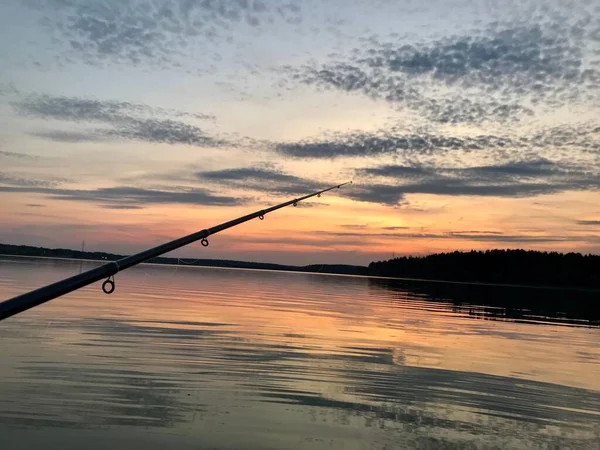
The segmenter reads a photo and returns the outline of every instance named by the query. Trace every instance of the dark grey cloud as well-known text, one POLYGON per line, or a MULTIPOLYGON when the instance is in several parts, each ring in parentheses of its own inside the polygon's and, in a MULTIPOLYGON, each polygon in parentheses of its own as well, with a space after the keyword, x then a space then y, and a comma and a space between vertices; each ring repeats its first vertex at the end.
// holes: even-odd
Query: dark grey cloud
POLYGON ((131 117, 152 116, 156 115, 182 117, 192 117, 203 120, 214 120, 215 116, 198 113, 192 113, 163 108, 151 107, 146 105, 127 102, 58 96, 40 95, 30 95, 10 104, 21 114, 50 119, 83 122, 93 121, 107 123, 115 123, 131 117))
POLYGON ((404 179, 418 179, 438 178, 443 176, 480 181, 512 181, 516 179, 533 178, 542 178, 546 179, 553 178, 585 177, 585 179, 593 178, 598 170, 587 169, 578 166, 560 165, 546 159, 533 159, 535 160, 514 161, 492 165, 463 168, 444 168, 436 166, 418 166, 388 165, 356 170, 359 175, 404 179))
POLYGON ((438 99, 428 98, 423 98, 419 105, 411 105, 416 109, 422 108, 428 119, 441 124, 459 124, 463 123, 478 124, 487 121, 503 122, 516 121, 524 117, 530 117, 534 116, 534 110, 528 107, 514 103, 489 99, 475 101, 469 98, 456 96, 455 97, 438 99))
POLYGON ((32 95, 11 103, 14 109, 20 113, 27 116, 38 117, 49 119, 82 122, 87 122, 91 121, 109 123, 116 123, 124 117, 128 117, 133 113, 140 113, 147 112, 147 107, 124 102, 104 101, 67 97, 55 97, 47 95, 32 95))
POLYGON ((46 205, 37 203, 29 203, 27 204, 26 205, 26 206, 31 207, 46 207, 46 205))
POLYGON ((455 36, 420 45, 404 45, 393 48, 380 48, 356 61, 366 67, 374 69, 382 69, 390 73, 400 73, 412 76, 428 75, 447 84, 456 84, 463 88, 468 88, 474 85, 485 85, 495 90, 509 90, 521 94, 529 94, 533 88, 541 90, 551 89, 550 80, 574 82, 582 81, 582 47, 567 30, 556 30, 537 25, 527 25, 503 29, 488 29, 486 34, 479 36, 455 36))
MULTIPOLYGON (((509 162, 501 164, 485 166, 479 166, 458 170, 474 178, 504 180, 517 178, 536 177, 568 176, 571 172, 569 166, 559 165, 551 161, 544 159, 509 162)), ((572 167, 576 175, 580 175, 582 168, 578 167, 572 167)))
POLYGON ((582 30, 586 25, 581 23, 570 26, 545 22, 536 24, 494 24, 481 31, 459 36, 448 36, 440 39, 413 43, 403 41, 382 43, 372 39, 343 59, 326 63, 286 68, 293 82, 352 93, 359 93, 375 99, 381 99, 398 106, 413 109, 431 121, 443 123, 481 123, 486 121, 501 122, 534 115, 534 105, 542 103, 555 107, 575 101, 597 101, 600 84, 600 72, 587 63, 585 38, 582 30))
POLYGON ((218 195, 204 189, 183 188, 172 191, 144 189, 135 187, 121 186, 89 190, 67 189, 55 188, 37 184, 32 185, 13 183, 12 185, 4 186, 0 185, 0 192, 13 193, 33 193, 42 195, 47 198, 59 200, 80 201, 95 203, 104 208, 121 209, 138 209, 148 205, 159 204, 181 204, 215 206, 230 206, 244 204, 246 199, 218 195))
MULTIPOLYGON (((97 123, 111 126, 109 128, 80 131, 68 131, 58 130, 34 132, 35 136, 51 140, 63 142, 92 142, 110 139, 130 139, 154 143, 181 144, 202 147, 217 147, 226 144, 226 141, 210 136, 197 126, 178 120, 149 117, 158 114, 166 114, 164 110, 126 102, 104 101, 67 97, 54 97, 43 95, 41 96, 30 96, 12 103, 13 108, 22 115, 34 117, 79 123, 97 123)), ((187 113, 176 113, 180 116, 187 113)), ((212 116, 201 116, 206 119, 212 116)))
POLYGON ((106 205, 101 205, 102 208, 107 209, 126 210, 130 210, 143 209, 143 206, 137 205, 133 205, 126 204, 128 205, 112 204, 104 204, 106 205))
POLYGON ((54 177, 34 178, 30 176, 20 176, 17 174, 9 174, 0 172, 0 185, 4 185, 28 188, 42 188, 42 189, 55 187, 69 180, 54 177))
POLYGON ((275 145, 276 151, 286 156, 302 158, 370 157, 391 154, 414 155, 432 155, 454 150, 475 151, 482 150, 491 151, 497 149, 504 149, 521 145, 521 143, 510 139, 492 135, 481 135, 473 137, 455 137, 423 133, 419 134, 404 134, 393 129, 376 133, 356 133, 340 134, 327 139, 307 140, 290 143, 280 143, 275 145))
POLYGON ((352 186, 341 194, 360 201, 372 202, 395 206, 408 194, 426 194, 463 196, 527 197, 566 191, 595 190, 600 189, 600 172, 599 168, 560 164, 544 159, 516 161, 501 164, 461 168, 452 168, 433 166, 420 166, 414 167, 399 165, 388 165, 357 170, 357 174, 364 182, 352 186))
POLYGON ((588 226, 600 226, 600 220, 578 220, 576 223, 579 225, 588 226))
POLYGON ((405 191, 400 190, 398 186, 394 186, 382 184, 370 184, 366 185, 356 184, 347 189, 342 195, 351 199, 364 202, 377 203, 391 206, 398 205, 404 198, 405 191))
POLYGON ((273 3, 259 0, 225 0, 221 1, 167 0, 156 2, 142 2, 135 0, 101 0, 93 2, 82 0, 30 0, 28 4, 42 12, 45 16, 42 22, 53 38, 63 43, 68 50, 63 59, 68 60, 73 56, 88 64, 102 66, 108 63, 124 64, 137 66, 144 65, 156 68, 175 68, 180 69, 194 65, 201 71, 210 70, 210 59, 217 59, 210 48, 223 42, 237 39, 239 29, 246 27, 254 33, 260 32, 262 26, 270 27, 273 23, 298 24, 301 20, 301 8, 294 1, 273 3), (203 50, 202 63, 195 64, 199 49, 203 50))
POLYGON ((208 135, 198 127, 178 121, 171 120, 167 120, 145 119, 147 120, 132 120, 114 129, 107 132, 107 135, 121 138, 144 141, 154 143, 179 144, 201 147, 217 147, 228 144, 223 140, 217 139, 208 135))
POLYGON ((526 139, 532 146, 545 149, 561 149, 574 150, 579 152, 592 153, 597 154, 600 150, 600 126, 596 123, 581 123, 577 124, 572 124, 548 127, 541 130, 532 132, 526 139))
POLYGON ((54 130, 50 131, 39 131, 30 133, 30 135, 43 139, 58 142, 70 143, 91 142, 100 142, 110 140, 111 137, 105 134, 100 133, 96 130, 90 130, 86 132, 82 131, 69 131, 54 130))
POLYGON ((355 172, 359 175, 376 176, 409 179, 420 178, 435 175, 435 167, 397 165, 387 165, 385 166, 380 166, 372 168, 359 169, 355 172))
POLYGON ((236 168, 211 171, 197 172, 196 176, 201 179, 232 187, 248 189, 269 193, 296 195, 297 194, 305 194, 319 190, 326 187, 323 183, 287 174, 273 167, 246 167, 244 168, 236 168))
MULTIPOLYGON (((457 151, 466 152, 477 152, 479 156, 492 157, 500 161, 512 158, 538 158, 541 153, 555 154, 570 158, 587 154, 598 154, 600 150, 600 128, 596 123, 582 123, 547 127, 529 130, 516 135, 508 130, 503 134, 483 134, 472 136, 454 136, 441 133, 434 134, 429 131, 405 132, 399 127, 395 126, 369 133, 357 132, 339 133, 293 142, 271 144, 275 151, 287 157, 313 159, 329 159, 347 157, 376 157, 386 155, 398 156, 408 158, 423 156, 434 157, 457 151)), ((397 167, 397 171, 404 171, 403 176, 419 176, 418 170, 426 170, 422 167, 408 166, 403 168, 397 167)))

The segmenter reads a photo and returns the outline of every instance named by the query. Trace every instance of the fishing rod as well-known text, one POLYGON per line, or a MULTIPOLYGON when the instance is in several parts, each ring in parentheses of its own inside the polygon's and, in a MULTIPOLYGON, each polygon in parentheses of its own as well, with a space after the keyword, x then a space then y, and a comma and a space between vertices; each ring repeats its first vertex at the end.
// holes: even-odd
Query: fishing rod
POLYGON ((202 246, 206 247, 210 244, 207 239, 209 236, 257 218, 263 221, 266 214, 291 205, 297 206, 299 202, 315 196, 319 197, 324 193, 351 183, 350 181, 295 199, 232 220, 185 236, 133 255, 122 258, 116 261, 112 261, 90 270, 12 298, 0 303, 0 320, 2 320, 93 283, 102 279, 106 278, 102 285, 102 290, 107 294, 111 294, 115 289, 114 275, 121 271, 166 253, 200 240, 202 246))

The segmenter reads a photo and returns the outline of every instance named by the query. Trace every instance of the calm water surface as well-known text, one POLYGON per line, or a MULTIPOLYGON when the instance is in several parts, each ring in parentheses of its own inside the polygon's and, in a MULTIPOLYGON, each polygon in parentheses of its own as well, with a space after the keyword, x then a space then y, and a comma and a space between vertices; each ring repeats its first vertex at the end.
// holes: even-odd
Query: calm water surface
MULTIPOLYGON (((0 449, 98 449, 102 448, 263 449, 527 448, 538 449, 600 449, 600 329, 597 322, 600 294, 394 281, 354 277, 241 270, 144 265, 117 275, 115 294, 103 295, 98 283, 0 323, 0 449)), ((3 299, 73 274, 91 267, 96 263, 0 257, 0 289, 3 299)))

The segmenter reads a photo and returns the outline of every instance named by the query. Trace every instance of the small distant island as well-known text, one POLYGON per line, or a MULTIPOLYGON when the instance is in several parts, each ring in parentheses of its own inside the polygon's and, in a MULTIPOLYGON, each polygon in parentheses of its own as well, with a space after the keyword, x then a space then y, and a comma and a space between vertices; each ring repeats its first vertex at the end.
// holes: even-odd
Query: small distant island
MULTIPOLYGON (((227 260, 160 257, 149 260, 148 263, 233 268, 272 270, 317 273, 372 276, 399 278, 409 278, 430 280, 547 286, 600 288, 600 255, 569 253, 530 251, 516 249, 442 253, 425 256, 406 256, 383 261, 373 262, 366 266, 335 264, 317 264, 302 266, 285 265, 257 262, 227 260)), ((0 255, 81 259, 105 261, 119 260, 123 255, 100 252, 92 252, 67 249, 52 249, 32 246, 0 244, 0 255)))

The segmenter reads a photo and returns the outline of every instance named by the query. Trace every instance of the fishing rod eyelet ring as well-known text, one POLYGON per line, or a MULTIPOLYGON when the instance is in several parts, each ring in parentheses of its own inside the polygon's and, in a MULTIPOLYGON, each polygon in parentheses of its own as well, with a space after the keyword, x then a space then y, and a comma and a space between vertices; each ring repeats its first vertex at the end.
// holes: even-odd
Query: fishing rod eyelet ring
POLYGON ((259 215, 259 219, 262 220, 264 220, 264 215, 259 215))
POLYGON ((321 196, 320 192, 317 196, 319 199, 321 196))
POLYGON ((111 276, 103 282, 102 287, 102 289, 105 294, 109 294, 113 293, 115 289, 115 285, 114 276, 111 276))
POLYGON ((200 242, 203 247, 208 247, 209 245, 209 243, 207 239, 205 238, 203 238, 200 242))
POLYGON ((297 207, 298 205, 297 201, 296 203, 295 201, 293 204, 294 207, 297 207))

